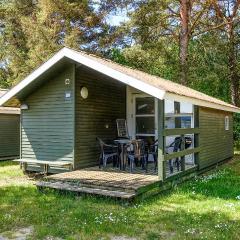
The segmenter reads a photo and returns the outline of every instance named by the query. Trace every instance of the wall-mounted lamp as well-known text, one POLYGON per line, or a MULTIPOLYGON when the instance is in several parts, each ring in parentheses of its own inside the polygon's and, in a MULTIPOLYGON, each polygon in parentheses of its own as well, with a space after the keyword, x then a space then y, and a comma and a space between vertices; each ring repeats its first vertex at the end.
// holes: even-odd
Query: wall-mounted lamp
POLYGON ((71 81, 70 79, 65 79, 65 85, 70 85, 71 81))
POLYGON ((82 98, 84 99, 88 98, 88 89, 85 87, 81 87, 80 92, 82 98))
POLYGON ((28 110, 29 108, 28 104, 21 104, 20 107, 21 110, 28 110))

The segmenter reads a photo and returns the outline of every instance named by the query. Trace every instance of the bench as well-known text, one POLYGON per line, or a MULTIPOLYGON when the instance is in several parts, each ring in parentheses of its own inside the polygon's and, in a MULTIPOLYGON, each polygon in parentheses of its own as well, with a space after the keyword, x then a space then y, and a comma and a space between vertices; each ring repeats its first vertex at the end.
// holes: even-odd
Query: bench
POLYGON ((21 166, 23 166, 24 170, 26 170, 27 166, 28 163, 32 164, 43 165, 44 170, 44 174, 48 174, 49 168, 50 166, 57 167, 69 167, 69 170, 72 170, 72 166, 73 166, 71 162, 55 161, 35 160, 37 159, 16 159, 18 160, 14 160, 14 162, 20 162, 21 166))

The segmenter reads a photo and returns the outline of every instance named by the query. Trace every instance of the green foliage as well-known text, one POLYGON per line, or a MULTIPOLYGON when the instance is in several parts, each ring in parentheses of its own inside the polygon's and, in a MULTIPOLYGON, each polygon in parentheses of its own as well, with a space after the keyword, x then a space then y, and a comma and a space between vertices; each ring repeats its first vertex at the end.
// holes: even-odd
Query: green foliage
POLYGON ((38 66, 64 45, 78 49, 82 49, 93 52, 100 51, 101 47, 101 43, 108 30, 107 26, 103 20, 103 16, 101 12, 95 11, 92 1, 62 0, 43 0, 39 1, 25 0, 10 0, 8 1, 0 1, 0 62, 5 61, 0 70, 0 75, 1 79, 0 86, 5 87, 8 85, 12 85, 19 81, 31 71, 38 66))
MULTIPOLYGON (((180 15, 180 1, 169 0, 167 1, 136 1, 134 10, 129 12, 129 21, 119 28, 119 37, 126 40, 126 44, 129 43, 128 48, 122 50, 121 53, 125 58, 125 64, 162 77, 173 81, 180 82, 179 75, 181 70, 179 67, 179 54, 180 44, 179 39, 181 26, 180 15), (125 36, 121 33, 125 30, 125 36)), ((230 87, 232 83, 232 77, 233 72, 230 71, 231 67, 229 63, 230 42, 228 32, 228 24, 224 24, 224 20, 217 17, 213 7, 209 1, 188 1, 192 3, 189 18, 189 26, 190 30, 189 34, 187 70, 188 68, 188 86, 228 102, 232 101, 231 96, 230 87)), ((234 49, 239 49, 239 24, 234 24, 234 49)), ((239 70, 240 56, 239 51, 235 52, 237 60, 237 72, 235 69, 238 85, 240 81, 240 74, 239 70)), ((230 8, 234 6, 235 0, 230 4, 226 4, 227 1, 218 1, 222 9, 229 8, 229 14, 232 12, 230 8)), ((236 12, 236 17, 239 16, 239 8, 236 12)))
POLYGON ((148 73, 172 80, 176 80, 178 73, 178 69, 176 61, 176 45, 169 46, 172 50, 173 55, 169 55, 162 46, 163 43, 159 43, 158 45, 152 46, 147 46, 143 47, 140 45, 135 45, 131 47, 126 48, 122 50, 116 49, 112 50, 111 58, 115 61, 124 65, 130 66, 130 67, 141 70, 148 73))
MULTIPOLYGON (((195 39, 191 40, 189 50, 190 53, 189 58, 189 86, 197 90, 226 101, 230 101, 229 84, 229 74, 227 60, 227 50, 224 40, 219 39, 217 34, 204 34, 204 35, 195 39)), ((122 50, 114 49, 111 56, 114 61, 150 73, 173 81, 178 82, 179 71, 178 56, 178 48, 177 44, 173 42, 169 42, 168 38, 164 38, 155 43, 146 43, 142 45, 138 44, 131 47, 126 48, 122 50)))
POLYGON ((235 148, 238 150, 240 150, 240 114, 236 113, 234 115, 233 121, 234 119, 233 131, 235 144, 235 148))

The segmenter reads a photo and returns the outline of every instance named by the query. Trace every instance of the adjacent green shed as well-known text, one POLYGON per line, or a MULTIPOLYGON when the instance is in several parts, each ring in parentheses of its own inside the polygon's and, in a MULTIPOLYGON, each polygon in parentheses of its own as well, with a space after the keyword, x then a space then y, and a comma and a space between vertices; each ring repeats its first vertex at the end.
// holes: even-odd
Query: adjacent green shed
POLYGON ((240 112, 240 109, 232 105, 189 88, 158 77, 135 70, 95 56, 67 48, 63 48, 45 63, 12 89, 0 99, 0 105, 7 107, 21 107, 21 146, 20 161, 25 164, 26 170, 37 171, 47 170, 52 173, 86 168, 98 165, 99 153, 99 148, 95 137, 99 137, 104 140, 115 139, 117 135, 116 119, 127 119, 128 131, 131 138, 141 138, 147 141, 154 141, 158 139, 158 173, 159 179, 164 181, 169 175, 169 164, 176 158, 181 158, 181 168, 178 173, 201 171, 209 167, 233 156, 233 112, 240 112), (170 151, 171 142, 177 138, 185 139, 185 137, 192 140, 188 148, 182 145, 178 151, 170 151))
MULTIPOLYGON (((10 159, 19 158, 20 150, 20 111, 18 108, 0 107, 0 160, 5 160, 10 159)), ((8 91, 4 89, 0 89, 0 97, 8 91)))

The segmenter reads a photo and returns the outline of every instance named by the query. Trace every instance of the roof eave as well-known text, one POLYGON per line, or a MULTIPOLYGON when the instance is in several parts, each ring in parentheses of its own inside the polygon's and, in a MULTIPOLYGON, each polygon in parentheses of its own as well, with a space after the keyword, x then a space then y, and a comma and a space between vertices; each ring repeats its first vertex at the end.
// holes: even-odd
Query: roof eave
POLYGON ((30 74, 23 80, 10 90, 6 93, 0 98, 0 106, 6 106, 8 101, 14 98, 19 93, 27 86, 42 75, 61 60, 64 58, 67 58, 71 60, 103 74, 119 81, 125 84, 135 88, 141 91, 157 98, 162 99, 175 98, 175 100, 189 101, 196 105, 208 107, 226 111, 240 113, 240 109, 236 107, 232 106, 223 105, 195 98, 180 95, 167 92, 163 89, 160 89, 152 85, 114 69, 88 57, 73 50, 65 47, 60 50, 52 57, 38 68, 30 74))
POLYGON ((182 102, 191 102, 192 104, 200 106, 205 107, 216 109, 229 112, 240 113, 240 108, 233 106, 222 105, 207 101, 190 97, 167 92, 165 95, 164 99, 175 100, 182 102))
POLYGON ((82 64, 105 75, 115 79, 123 83, 133 87, 141 91, 160 99, 164 99, 165 91, 157 88, 149 84, 143 82, 126 74, 120 72, 95 61, 84 56, 70 49, 65 47, 58 52, 51 58, 30 74, 23 80, 5 94, 0 98, 0 106, 5 106, 6 103, 15 96, 27 86, 49 69, 56 64, 63 58, 68 58, 80 64, 82 64))

